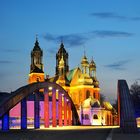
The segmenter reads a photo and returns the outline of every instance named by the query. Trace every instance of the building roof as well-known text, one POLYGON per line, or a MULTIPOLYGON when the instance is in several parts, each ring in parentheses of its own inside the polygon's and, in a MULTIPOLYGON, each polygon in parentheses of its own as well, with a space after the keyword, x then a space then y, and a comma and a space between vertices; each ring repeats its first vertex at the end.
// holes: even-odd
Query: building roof
POLYGON ((62 43, 61 41, 60 47, 58 51, 58 54, 61 54, 64 53, 62 54, 67 53, 64 47, 63 41, 62 43))
POLYGON ((33 70, 32 69, 31 73, 45 73, 43 71, 36 66, 35 66, 33 70))
POLYGON ((79 84, 86 85, 92 85, 93 83, 93 81, 91 77, 86 73, 82 73, 79 78, 78 80, 79 84))
POLYGON ((71 82, 72 78, 73 79, 75 72, 76 74, 77 69, 79 69, 79 67, 77 68, 75 68, 71 70, 67 73, 67 79, 71 82))
POLYGON ((92 59, 89 65, 89 69, 90 68, 96 69, 96 65, 94 61, 92 60, 94 59, 92 59))
POLYGON ((111 103, 106 101, 104 102, 103 103, 103 107, 108 110, 112 110, 113 108, 114 107, 110 104, 111 103))
POLYGON ((90 65, 89 64, 87 57, 84 55, 81 62, 81 65, 86 66, 90 65))
POLYGON ((38 39, 36 37, 35 47, 34 45, 33 51, 41 51, 42 53, 42 51, 39 45, 38 39))
POLYGON ((99 100, 96 99, 90 96, 90 97, 83 101, 82 106, 82 108, 90 108, 93 107, 91 108, 95 107, 97 108, 101 107, 100 104, 99 100))

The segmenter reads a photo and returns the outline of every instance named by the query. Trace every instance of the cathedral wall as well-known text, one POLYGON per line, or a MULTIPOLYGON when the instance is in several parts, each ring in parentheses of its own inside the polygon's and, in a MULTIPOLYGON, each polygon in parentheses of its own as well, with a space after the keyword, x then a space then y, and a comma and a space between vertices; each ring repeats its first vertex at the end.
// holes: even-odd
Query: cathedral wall
POLYGON ((44 73, 33 73, 29 74, 29 81, 28 79, 29 84, 32 83, 39 81, 42 82, 44 81, 44 73))
POLYGON ((83 86, 78 86, 70 87, 69 90, 69 94, 73 101, 76 106, 77 104, 78 108, 84 100, 88 98, 90 97, 88 96, 91 96, 95 98, 95 99, 99 99, 99 90, 96 89, 91 86, 87 86, 81 85, 83 86), (92 95, 95 94, 95 97, 92 95))

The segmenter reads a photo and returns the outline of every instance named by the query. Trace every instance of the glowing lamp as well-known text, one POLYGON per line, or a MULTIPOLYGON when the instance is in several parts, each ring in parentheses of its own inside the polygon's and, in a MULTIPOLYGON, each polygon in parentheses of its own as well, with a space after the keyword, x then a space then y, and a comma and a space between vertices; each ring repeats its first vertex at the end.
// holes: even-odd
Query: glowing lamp
POLYGON ((47 88, 50 90, 52 90, 52 87, 47 88))

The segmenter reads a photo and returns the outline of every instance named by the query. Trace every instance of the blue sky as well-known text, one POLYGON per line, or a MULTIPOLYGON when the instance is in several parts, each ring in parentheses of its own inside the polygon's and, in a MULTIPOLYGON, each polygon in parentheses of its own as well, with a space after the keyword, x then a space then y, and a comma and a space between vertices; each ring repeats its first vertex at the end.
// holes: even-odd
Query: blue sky
POLYGON ((140 80, 139 72, 140 70, 139 56, 140 48, 140 7, 139 9, 140 1, 138 0, 66 0, 1 0, 0 3, 0 74, 1 79, 0 82, 0 91, 13 91, 27 83, 30 66, 30 53, 34 45, 36 33, 38 35, 40 46, 43 50, 44 54, 43 60, 45 74, 54 75, 55 69, 55 54, 59 47, 61 38, 62 38, 66 49, 69 53, 69 63, 71 69, 79 65, 85 48, 88 59, 91 60, 92 55, 97 66, 97 77, 100 83, 101 92, 110 100, 116 99, 117 89, 117 79, 126 79, 130 86, 135 80, 140 80))

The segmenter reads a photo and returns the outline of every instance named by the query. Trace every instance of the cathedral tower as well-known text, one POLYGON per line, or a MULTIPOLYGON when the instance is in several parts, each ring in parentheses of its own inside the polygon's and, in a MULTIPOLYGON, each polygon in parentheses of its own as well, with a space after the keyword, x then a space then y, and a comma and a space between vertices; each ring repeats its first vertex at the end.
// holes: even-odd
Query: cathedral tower
POLYGON ((65 49, 64 46, 63 42, 62 44, 61 42, 60 47, 56 55, 56 75, 61 75, 60 70, 60 65, 59 67, 60 64, 63 65, 59 62, 63 60, 64 62, 63 61, 64 65, 63 70, 63 74, 65 74, 69 71, 68 58, 68 54, 65 49))
POLYGON ((88 74, 89 63, 87 58, 84 52, 84 55, 82 59, 81 64, 82 73, 86 74, 87 72, 88 74))
POLYGON ((40 47, 39 44, 37 37, 36 40, 35 45, 32 51, 31 52, 31 65, 30 72, 32 72, 33 71, 35 67, 37 67, 41 70, 43 71, 43 66, 42 62, 43 52, 40 47))
POLYGON ((89 73, 90 77, 92 77, 96 78, 96 65, 94 61, 93 62, 93 57, 89 65, 89 73))
POLYGON ((44 81, 44 77, 43 66, 42 59, 43 55, 43 51, 41 49, 39 45, 38 39, 36 37, 35 45, 32 51, 31 52, 31 61, 30 70, 29 79, 29 83, 37 82, 40 81, 44 81))

